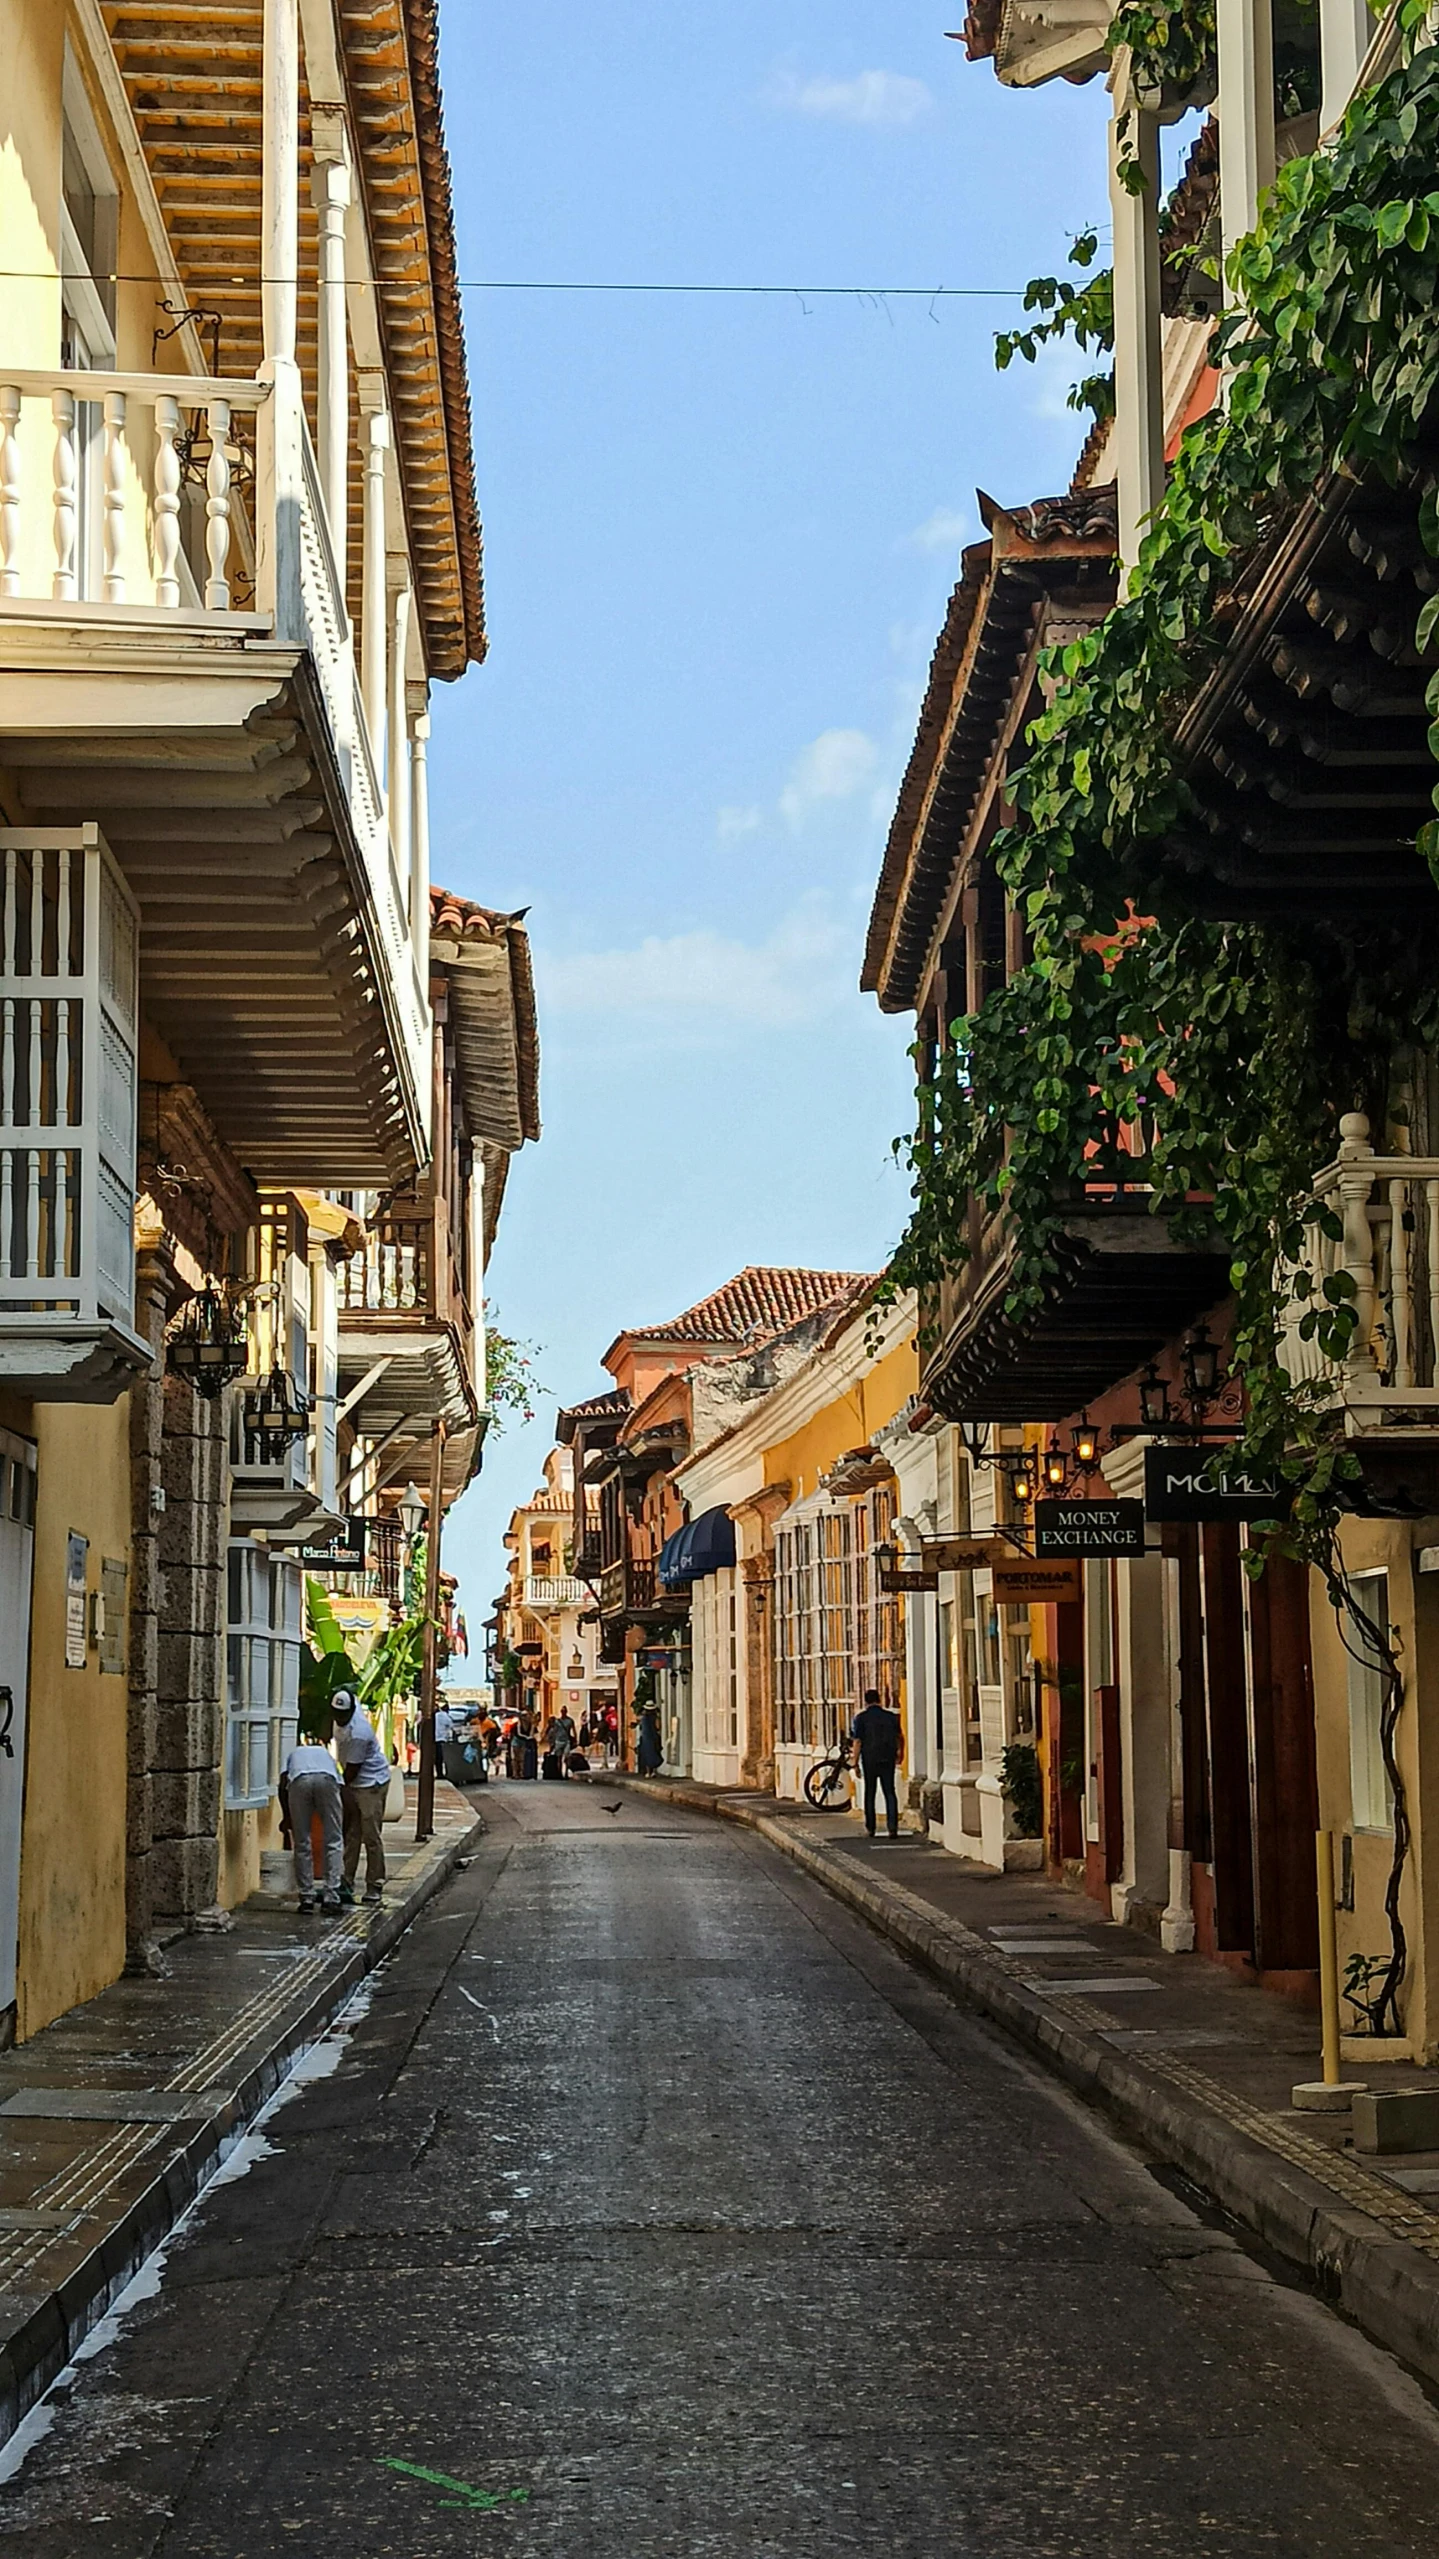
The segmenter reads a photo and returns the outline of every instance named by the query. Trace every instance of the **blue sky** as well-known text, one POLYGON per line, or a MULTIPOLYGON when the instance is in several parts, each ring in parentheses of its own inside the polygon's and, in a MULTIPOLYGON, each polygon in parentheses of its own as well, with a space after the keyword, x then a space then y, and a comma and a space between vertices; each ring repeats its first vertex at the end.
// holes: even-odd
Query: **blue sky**
MULTIPOLYGON (((436 879, 500 908, 528 906, 540 988, 545 1138, 516 1159, 489 1287, 505 1326, 535 1341, 546 1395, 538 1424, 496 1437, 447 1537, 473 1627, 501 1582, 504 1522, 536 1481, 556 1403, 596 1389, 599 1354, 625 1323, 669 1317, 751 1261, 878 1269, 903 1220, 905 1198, 888 1149, 909 1114, 908 1033, 856 990, 864 928, 890 810, 961 543, 976 537, 975 486, 1013 503, 1066 486, 1082 427, 1064 405, 1065 367, 994 374, 990 344, 1016 302, 466 293, 492 647, 488 666, 436 696, 432 764, 436 879)), ((444 69, 463 273, 467 279, 1015 288, 1062 263, 1068 233, 1105 214, 1102 86, 1012 97, 944 35, 946 0, 733 0, 721 11, 630 0, 518 10, 447 0, 444 69)))

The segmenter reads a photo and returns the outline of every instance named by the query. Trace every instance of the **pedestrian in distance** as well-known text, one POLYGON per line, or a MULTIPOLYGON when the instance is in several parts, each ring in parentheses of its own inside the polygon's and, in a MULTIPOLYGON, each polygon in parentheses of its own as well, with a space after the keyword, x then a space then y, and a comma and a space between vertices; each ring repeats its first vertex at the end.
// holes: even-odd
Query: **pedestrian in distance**
POLYGON ((332 1700, 336 1752, 343 1774, 344 1877, 339 1891, 342 1902, 352 1905, 362 1847, 366 1864, 364 1902, 377 1904, 382 1898, 386 1870, 383 1837, 383 1818, 391 1770, 371 1721, 359 1708, 353 1690, 340 1688, 332 1700))
POLYGON ((290 1750, 280 1777, 279 1789, 283 1824, 290 1834, 299 1911, 312 1914, 316 1906, 312 1821, 319 1817, 323 1842, 323 1873, 319 1895, 320 1907, 329 1913, 341 1907, 343 1829, 341 1776, 329 1749, 315 1741, 300 1741, 290 1750))
POLYGON ((664 1753, 658 1711, 653 1705, 646 1705, 640 1711, 636 1747, 636 1764, 640 1776, 655 1776, 662 1766, 664 1753))
POLYGON ((550 1717, 544 1731, 544 1777, 552 1779, 562 1779, 566 1773, 569 1756, 576 1746, 576 1728, 567 1711, 559 1710, 550 1717))
POLYGON ((876 1836, 876 1794, 883 1792, 889 1839, 899 1837, 899 1817, 895 1778, 903 1738, 900 1715, 883 1704, 878 1689, 865 1690, 862 1707, 852 1721, 851 1732, 859 1747, 863 1787, 865 1828, 871 1840, 876 1836))

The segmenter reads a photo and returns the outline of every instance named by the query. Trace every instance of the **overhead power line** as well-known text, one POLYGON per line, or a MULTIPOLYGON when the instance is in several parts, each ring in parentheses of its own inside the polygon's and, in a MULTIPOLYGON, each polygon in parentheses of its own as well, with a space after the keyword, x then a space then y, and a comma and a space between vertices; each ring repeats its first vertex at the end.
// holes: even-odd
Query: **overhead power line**
MULTIPOLYGON (((708 295, 795 298, 855 298, 879 303, 891 299, 913 299, 931 303, 948 299, 1021 299, 1023 288, 931 286, 918 285, 812 284, 489 278, 457 280, 459 291, 488 292, 643 295, 708 295)), ((171 290, 170 280, 143 273, 111 272, 92 276, 95 283, 133 283, 171 290)), ((255 290, 276 279, 236 274, 208 279, 208 290, 219 293, 242 286, 255 290)), ((57 284, 57 271, 0 269, 0 278, 57 284)), ((412 290, 408 282, 382 279, 349 279, 347 289, 368 287, 378 292, 412 290)), ((193 290, 207 290, 207 280, 195 278, 193 290)))

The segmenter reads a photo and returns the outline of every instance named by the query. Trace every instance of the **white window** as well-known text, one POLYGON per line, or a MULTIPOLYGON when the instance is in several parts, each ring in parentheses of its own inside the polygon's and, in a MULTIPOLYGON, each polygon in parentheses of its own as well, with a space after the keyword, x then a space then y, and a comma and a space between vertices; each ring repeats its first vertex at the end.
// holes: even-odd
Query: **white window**
POLYGON ((228 1810, 264 1806, 275 1794, 282 1765, 296 1738, 302 1627, 302 1576, 299 1566, 255 1544, 236 1541, 229 1546, 227 1585, 227 1714, 225 1800, 228 1810))
MULTIPOLYGON (((1386 1832, 1393 1828, 1393 1797, 1380 1743, 1380 1724, 1385 1695, 1385 1674, 1379 1658, 1346 1612, 1340 1625, 1346 1647, 1352 1823, 1356 1830, 1386 1832)), ((1389 1619, 1388 1574, 1382 1571, 1350 1577, 1348 1586, 1365 1617, 1387 1632, 1389 1619)))

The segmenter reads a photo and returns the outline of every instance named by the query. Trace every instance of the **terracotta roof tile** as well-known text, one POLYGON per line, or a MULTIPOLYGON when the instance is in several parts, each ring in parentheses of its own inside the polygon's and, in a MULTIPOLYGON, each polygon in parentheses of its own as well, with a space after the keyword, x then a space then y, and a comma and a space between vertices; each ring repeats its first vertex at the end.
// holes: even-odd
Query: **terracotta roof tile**
POLYGON ((787 1266, 750 1266, 710 1295, 665 1324, 628 1327, 634 1337, 648 1341, 670 1341, 745 1347, 782 1334, 809 1316, 837 1306, 859 1288, 870 1284, 869 1275, 840 1271, 823 1271, 787 1266))

